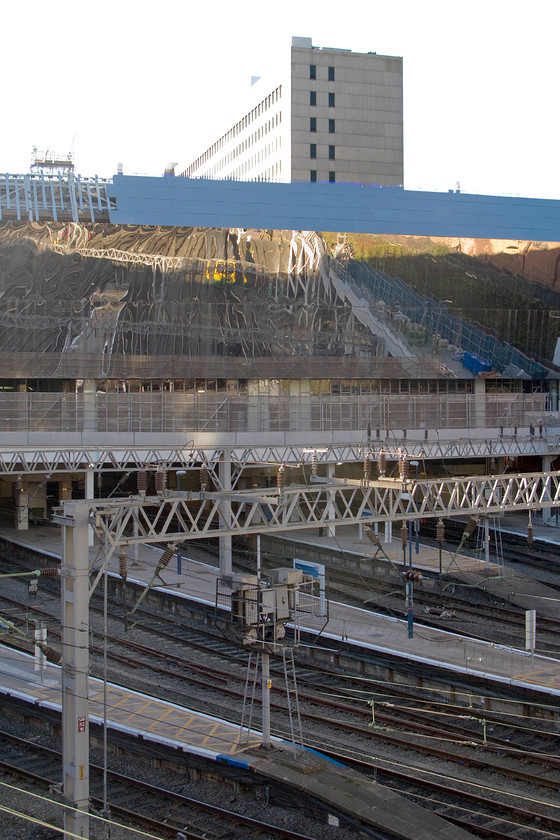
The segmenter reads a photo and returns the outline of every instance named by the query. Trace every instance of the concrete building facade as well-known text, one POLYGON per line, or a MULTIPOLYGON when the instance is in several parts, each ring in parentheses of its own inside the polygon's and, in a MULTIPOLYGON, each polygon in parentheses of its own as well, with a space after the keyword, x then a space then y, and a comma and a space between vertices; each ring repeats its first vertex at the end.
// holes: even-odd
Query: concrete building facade
POLYGON ((189 178, 230 179, 244 181, 300 182, 311 181, 342 182, 390 186, 403 184, 403 142, 402 59, 373 53, 361 54, 347 50, 313 47, 311 38, 293 38, 289 65, 273 79, 259 79, 255 81, 241 117, 195 160, 179 167, 178 173, 189 178))

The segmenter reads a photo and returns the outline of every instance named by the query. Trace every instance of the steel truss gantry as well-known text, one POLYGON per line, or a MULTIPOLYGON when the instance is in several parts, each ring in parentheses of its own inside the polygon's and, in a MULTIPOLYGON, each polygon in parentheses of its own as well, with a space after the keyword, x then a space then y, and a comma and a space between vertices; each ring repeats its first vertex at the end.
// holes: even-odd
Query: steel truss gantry
MULTIPOLYGON (((510 511, 533 510, 560 506, 560 471, 555 472, 424 480, 383 479, 376 481, 337 480, 310 476, 311 485, 270 489, 224 492, 187 492, 165 491, 155 496, 135 496, 124 499, 89 501, 90 521, 102 543, 108 546, 108 557, 118 546, 139 543, 159 543, 235 535, 294 531, 302 529, 363 523, 365 518, 371 523, 388 521, 465 516, 496 516, 510 511), (224 502, 228 508, 227 522, 223 516, 224 502)), ((64 514, 58 512, 54 520, 72 526, 71 514, 66 514, 67 507, 77 503, 65 503, 64 514)))
POLYGON ((62 655, 63 787, 67 807, 65 813, 65 836, 87 837, 89 830, 89 715, 88 692, 89 650, 89 599, 106 570, 108 561, 118 547, 140 543, 171 543, 207 537, 295 531, 299 529, 359 523, 466 515, 485 516, 511 511, 550 508, 560 505, 560 476, 558 472, 425 480, 382 479, 377 481, 334 480, 313 475, 309 486, 280 486, 274 490, 202 492, 161 491, 158 495, 111 499, 67 501, 55 512, 54 521, 62 525, 61 610, 63 624, 62 655), (92 526, 103 548, 103 561, 92 582, 88 543, 88 530, 92 526))
MULTIPOLYGON (((386 435, 382 438, 370 440, 363 433, 359 442, 326 443, 319 446, 307 446, 301 443, 301 433, 297 444, 273 445, 255 443, 251 446, 226 444, 198 445, 191 443, 183 447, 121 447, 117 445, 102 448, 91 446, 73 447, 24 446, 4 447, 0 450, 0 474, 28 474, 49 472, 126 471, 142 470, 159 467, 167 470, 180 469, 193 469, 204 464, 208 469, 222 459, 226 450, 236 474, 244 468, 268 465, 297 465, 310 463, 315 452, 318 464, 360 462, 367 453, 376 458, 382 451, 391 459, 397 460, 400 454, 423 460, 469 458, 516 457, 522 455, 555 455, 560 453, 560 436, 499 436, 476 439, 472 438, 421 440, 386 435)), ((270 433, 262 433, 263 439, 270 439, 270 433)))

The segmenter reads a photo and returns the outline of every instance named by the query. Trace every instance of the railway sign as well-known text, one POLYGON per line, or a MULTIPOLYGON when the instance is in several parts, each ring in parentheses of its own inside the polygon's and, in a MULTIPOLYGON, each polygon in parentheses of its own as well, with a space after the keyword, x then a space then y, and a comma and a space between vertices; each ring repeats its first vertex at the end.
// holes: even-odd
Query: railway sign
POLYGON ((302 571, 304 575, 308 575, 319 580, 320 600, 320 616, 326 616, 326 574, 325 565, 309 561, 293 558, 293 568, 302 571))

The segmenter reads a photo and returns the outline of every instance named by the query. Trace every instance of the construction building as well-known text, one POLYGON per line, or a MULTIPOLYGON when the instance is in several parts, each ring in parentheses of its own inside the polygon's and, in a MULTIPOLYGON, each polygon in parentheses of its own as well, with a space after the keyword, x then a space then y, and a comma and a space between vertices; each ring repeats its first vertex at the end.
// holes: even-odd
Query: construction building
MULTIPOLYGON (((89 790, 88 603, 91 576, 101 579, 97 549, 89 556, 87 543, 96 528, 98 547, 123 548, 122 580, 131 544, 168 542, 157 568, 169 562, 180 542, 209 537, 219 541, 219 570, 224 586, 234 578, 234 537, 314 528, 331 540, 345 525, 384 524, 386 544, 393 541, 393 524, 399 522, 412 551, 412 521, 466 515, 489 518, 510 511, 528 511, 528 535, 535 517, 554 525, 559 502, 557 461, 560 450, 557 352, 560 297, 555 287, 560 245, 560 202, 414 193, 349 184, 273 184, 181 178, 131 178, 118 174, 110 182, 43 173, 0 177, 0 507, 4 525, 22 531, 46 522, 62 529, 61 599, 64 618, 62 673, 65 830, 73 836, 87 836, 89 790), (466 254, 478 236, 493 245, 492 260, 466 254), (544 280, 529 273, 533 255, 544 280)), ((407 578, 408 618, 412 630, 412 578, 407 578)))
POLYGON ((560 237, 559 202, 384 190, 337 184, 246 184, 173 178, 131 178, 119 175, 106 184, 69 175, 4 176, 0 182, 2 293, 0 312, 1 464, 0 494, 4 511, 22 527, 48 516, 60 500, 111 493, 127 474, 161 462, 171 471, 221 463, 227 448, 238 487, 269 486, 281 464, 306 461, 302 450, 321 448, 325 470, 357 472, 364 452, 407 453, 422 460, 426 474, 500 471, 515 461, 548 470, 559 452, 558 371, 554 363, 560 311, 555 288, 524 279, 522 275, 467 256, 454 233, 490 238, 499 231, 505 258, 528 260, 528 244, 555 265, 560 237), (384 234, 385 251, 416 247, 417 280, 404 281, 387 258, 357 260, 359 241, 336 228, 384 234), (477 276, 482 285, 469 292, 476 302, 482 288, 504 296, 506 317, 477 324, 459 294, 477 276), (450 237, 448 244, 424 253, 411 235, 450 237), (435 284, 450 269, 450 285, 435 284), (301 230, 304 216, 312 231, 301 230))
POLYGON ((403 185, 403 129, 402 58, 312 46, 312 38, 293 37, 289 60, 274 78, 256 78, 237 119, 207 148, 193 161, 177 166, 177 172, 186 177, 270 182, 319 181, 384 185, 403 185))

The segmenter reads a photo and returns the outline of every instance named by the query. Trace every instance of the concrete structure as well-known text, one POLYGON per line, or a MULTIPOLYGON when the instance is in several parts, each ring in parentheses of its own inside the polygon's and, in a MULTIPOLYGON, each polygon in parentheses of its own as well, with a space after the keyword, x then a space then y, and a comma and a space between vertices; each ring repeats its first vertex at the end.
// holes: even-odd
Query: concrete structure
MULTIPOLYGON (((475 840, 473 835, 397 793, 333 759, 327 759, 315 750, 302 748, 279 738, 272 738, 273 751, 260 748, 260 734, 254 730, 240 732, 239 725, 108 683, 107 688, 108 728, 153 744, 158 751, 170 750, 170 756, 180 754, 183 767, 207 767, 219 779, 225 766, 250 773, 272 787, 291 788, 300 795, 312 797, 329 818, 343 824, 346 818, 363 827, 365 832, 379 836, 379 832, 400 840, 475 840)), ((10 709, 17 702, 23 710, 30 704, 60 713, 60 668, 47 664, 44 681, 33 671, 33 657, 0 646, 3 680, 0 693, 10 693, 4 702, 10 709)), ((103 682, 91 678, 87 683, 91 702, 91 722, 103 726, 103 682)), ((82 815, 65 827, 68 840, 79 837, 89 837, 89 816, 82 815)), ((92 830, 105 828, 96 815, 91 817, 92 830)), ((88 737, 85 731, 80 733, 83 741, 88 737)))
MULTIPOLYGON (((359 817, 365 824, 391 831, 391 837, 418 838, 418 824, 426 825, 426 837, 464 837, 464 833, 415 808, 403 815, 402 804, 369 782, 364 803, 357 776, 353 774, 353 786, 347 789, 348 771, 340 766, 332 767, 325 785, 317 786, 317 767, 311 775, 301 768, 305 765, 305 753, 297 748, 297 758, 287 774, 286 751, 252 750, 259 741, 258 734, 201 714, 115 686, 107 684, 107 727, 185 750, 192 754, 253 771, 290 783, 332 806, 333 810, 359 817)), ((89 753, 89 723, 103 723, 103 683, 90 679, 86 662, 88 619, 87 596, 91 586, 87 569, 96 570, 100 560, 98 548, 86 550, 84 543, 87 504, 71 502, 61 518, 63 526, 62 586, 67 595, 62 671, 47 664, 47 679, 33 672, 33 658, 10 651, 9 661, 3 662, 3 692, 18 700, 62 710, 65 757, 64 795, 69 806, 64 818, 67 837, 88 837, 89 753)), ((508 700, 507 712, 526 711, 528 702, 545 703, 550 708, 560 693, 559 660, 423 626, 415 637, 407 636, 404 621, 331 601, 328 621, 322 636, 399 658, 404 661, 434 667, 445 673, 483 680, 485 686, 505 686, 518 693, 517 708, 508 700)), ((180 601, 190 597, 213 607, 216 602, 217 569, 185 559, 181 573, 173 564, 162 568, 163 556, 145 541, 139 546, 140 558, 126 574, 127 585, 137 587, 136 603, 159 571, 166 576, 158 581, 158 594, 181 610, 180 601)), ((447 582, 463 582, 468 576, 491 588, 499 598, 510 598, 511 579, 496 579, 500 570, 475 559, 458 557, 444 570, 447 582)), ((52 527, 17 537, 2 527, 0 538, 8 544, 25 546, 50 559, 60 553, 52 527)), ((355 525, 345 528, 333 549, 347 559, 354 553, 357 563, 374 562, 377 551, 370 543, 362 544, 355 525)), ((548 587, 529 584, 529 589, 515 600, 549 616, 554 612, 548 587)), ((438 573, 437 549, 423 548, 414 565, 434 576, 438 573)), ((117 581, 127 566, 113 549, 105 554, 109 578, 117 581)), ((332 540, 307 533, 302 536, 306 550, 333 551, 332 540)), ((389 575, 401 561, 399 540, 381 560, 389 575)), ((98 527, 106 514, 106 500, 91 507, 98 527)), ((486 696, 481 699, 487 712, 495 707, 503 712, 502 700, 486 696)), ((471 689, 456 687, 456 698, 474 700, 471 689)), ((300 625, 315 634, 319 631, 310 614, 300 625)), ((111 524, 122 535, 122 519, 111 524)), ((555 475, 555 495, 558 500, 559 476, 555 475)), ((424 673, 420 678, 423 688, 430 684, 424 673)), ((338 655, 330 651, 331 661, 339 664, 338 655)), ((175 493, 173 505, 186 495, 175 493)), ((402 495, 395 481, 396 496, 402 495)), ((475 705, 480 707, 481 700, 475 696, 475 705)), ((120 540, 112 539, 114 550, 120 540)))
POLYGON ((193 161, 178 166, 176 172, 190 178, 231 179, 239 181, 319 181, 387 185, 403 185, 403 140, 402 59, 373 53, 359 54, 348 50, 313 47, 311 38, 294 37, 289 59, 273 78, 256 78, 238 119, 193 161))

